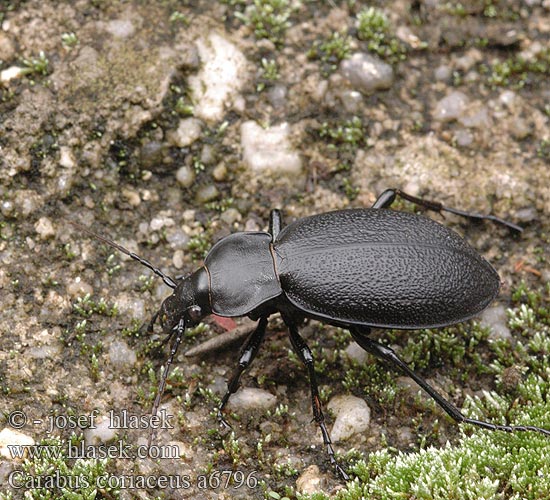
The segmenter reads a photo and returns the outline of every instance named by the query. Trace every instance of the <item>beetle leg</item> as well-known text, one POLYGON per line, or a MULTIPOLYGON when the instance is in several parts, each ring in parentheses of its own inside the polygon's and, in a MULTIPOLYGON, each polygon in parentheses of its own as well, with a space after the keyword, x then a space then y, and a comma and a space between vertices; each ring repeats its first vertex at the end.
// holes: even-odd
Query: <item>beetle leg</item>
POLYGON ((372 207, 376 209, 381 208, 389 208, 397 196, 413 203, 424 207, 433 211, 440 212, 444 211, 467 218, 475 220, 488 220, 505 226, 513 230, 521 233, 523 230, 520 226, 496 216, 469 212, 445 206, 439 202, 420 198, 408 194, 398 189, 387 189, 376 200, 372 207))
MULTIPOLYGON (((165 389, 167 377, 172 363, 182 340, 185 329, 185 321, 182 317, 175 329, 170 332, 168 339, 175 335, 174 341, 171 347, 171 351, 162 374, 151 414, 151 422, 155 416, 156 416, 161 399, 165 389)), ((156 427, 152 426, 147 445, 149 449, 155 437, 156 427)), ((156 314, 154 318, 156 318, 156 314)))
POLYGON ((269 232, 272 237, 272 241, 275 241, 279 233, 282 228, 282 215, 280 209, 272 209, 270 213, 269 226, 269 232))
POLYGON ((321 429, 323 440, 327 450, 331 464, 335 467, 338 474, 345 480, 349 480, 349 476, 336 460, 335 454, 330 436, 325 424, 325 420, 319 395, 314 366, 314 359, 310 349, 302 337, 301 337, 295 324, 288 316, 282 314, 283 320, 289 329, 291 343, 294 350, 308 371, 311 392, 313 413, 314 419, 321 429))
POLYGON ((507 432, 526 431, 532 431, 541 433, 546 435, 550 435, 550 431, 539 427, 518 425, 519 426, 495 424, 466 417, 461 411, 448 401, 441 395, 425 380, 419 376, 402 360, 397 355, 391 348, 382 345, 366 336, 370 333, 370 329, 356 327, 350 329, 353 338, 364 350, 396 366, 408 376, 414 380, 423 390, 427 392, 444 411, 457 423, 465 423, 491 430, 498 430, 507 432))
POLYGON ((235 368, 231 377, 228 383, 228 388, 221 401, 217 414, 217 418, 222 425, 227 428, 231 427, 223 417, 223 411, 230 397, 238 388, 240 378, 243 372, 251 363, 255 357, 263 340, 267 326, 268 316, 262 316, 259 320, 257 327, 250 335, 242 347, 237 367, 235 368))
POLYGON ((139 333, 140 335, 149 334, 153 333, 154 329, 154 325, 159 315, 160 311, 157 311, 153 316, 149 322, 143 323, 139 329, 139 333))

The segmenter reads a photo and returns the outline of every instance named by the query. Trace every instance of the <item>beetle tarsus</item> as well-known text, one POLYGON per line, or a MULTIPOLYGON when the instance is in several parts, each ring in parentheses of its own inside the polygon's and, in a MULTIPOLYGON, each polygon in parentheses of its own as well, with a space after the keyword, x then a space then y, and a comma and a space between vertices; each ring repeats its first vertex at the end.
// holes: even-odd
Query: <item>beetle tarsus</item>
POLYGON ((321 431, 323 440, 331 463, 335 468, 337 472, 344 480, 348 480, 349 476, 339 464, 336 459, 335 453, 330 435, 326 426, 321 404, 315 372, 313 355, 309 347, 299 333, 294 320, 286 314, 282 314, 283 319, 289 330, 291 342, 293 349, 308 371, 311 393, 313 416, 321 431))

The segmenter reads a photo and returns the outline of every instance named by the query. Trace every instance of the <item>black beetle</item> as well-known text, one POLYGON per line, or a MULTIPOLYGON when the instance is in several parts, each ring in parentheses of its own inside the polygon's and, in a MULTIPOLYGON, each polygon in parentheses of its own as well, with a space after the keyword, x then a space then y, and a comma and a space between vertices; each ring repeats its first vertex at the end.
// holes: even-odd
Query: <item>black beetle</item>
POLYGON ((151 414, 156 414, 165 385, 167 375, 186 327, 192 326, 211 313, 226 317, 246 316, 258 321, 257 327, 243 345, 238 364, 230 379, 218 411, 219 420, 226 425, 222 412, 232 393, 237 390, 241 374, 253 360, 262 342, 270 314, 279 312, 290 333, 292 347, 308 370, 314 419, 319 426, 332 464, 344 479, 348 479, 346 472, 337 463, 329 434, 325 425, 316 380, 312 353, 298 331, 298 327, 306 317, 348 329, 356 342, 368 352, 394 365, 414 380, 457 422, 464 422, 492 430, 512 431, 535 431, 550 435, 550 431, 532 426, 500 425, 468 418, 417 375, 389 348, 369 338, 371 328, 419 329, 443 327, 464 321, 478 314, 494 300, 499 291, 500 279, 494 268, 455 232, 424 216, 387 209, 398 196, 437 212, 445 211, 473 219, 487 219, 521 233, 521 227, 494 216, 466 212, 412 196, 396 189, 387 189, 369 209, 353 209, 330 212, 301 219, 283 228, 280 211, 271 211, 269 232, 241 232, 225 237, 213 246, 201 268, 183 279, 172 279, 144 259, 108 239, 82 228, 85 231, 142 263, 163 279, 175 291, 163 303, 148 325, 151 332, 157 317, 167 338, 175 336, 151 414))

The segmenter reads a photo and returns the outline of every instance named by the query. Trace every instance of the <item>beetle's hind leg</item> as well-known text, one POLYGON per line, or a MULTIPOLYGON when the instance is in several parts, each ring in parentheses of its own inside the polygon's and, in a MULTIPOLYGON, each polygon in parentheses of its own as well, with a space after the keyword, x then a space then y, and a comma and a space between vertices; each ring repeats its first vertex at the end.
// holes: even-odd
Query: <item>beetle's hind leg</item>
POLYGON ((341 466, 337 462, 331 439, 328 431, 326 427, 320 399, 318 389, 314 366, 314 361, 312 353, 310 349, 304 340, 300 335, 294 321, 286 315, 282 315, 283 320, 289 329, 291 343, 294 350, 308 371, 311 393, 313 414, 315 422, 319 425, 322 433, 323 441, 327 449, 331 464, 335 467, 338 474, 345 480, 349 480, 349 476, 341 466))
POLYGON ((398 189, 387 189, 376 200, 372 207, 376 209, 381 208, 389 208, 397 196, 418 205, 433 211, 440 212, 444 211, 458 215, 467 218, 475 220, 488 220, 505 226, 517 232, 522 232, 523 230, 520 226, 496 216, 469 212, 445 206, 439 202, 416 197, 406 193, 398 189))
POLYGON ((237 366, 234 370, 228 382, 228 387, 226 392, 222 398, 217 414, 219 422, 226 428, 231 428, 223 416, 223 411, 230 397, 238 388, 240 378, 243 372, 251 363, 255 357, 264 338, 268 320, 268 316, 262 316, 259 320, 257 327, 249 336, 242 348, 237 366))
POLYGON ((444 411, 457 423, 465 423, 491 430, 498 430, 507 432, 526 431, 532 431, 541 433, 546 435, 550 435, 550 431, 533 426, 524 426, 500 425, 487 422, 466 417, 460 410, 442 396, 425 380, 419 376, 402 360, 397 355, 391 348, 382 345, 368 337, 371 329, 354 327, 356 328, 349 328, 353 338, 364 350, 390 363, 398 368, 417 383, 423 390, 427 392, 444 411))

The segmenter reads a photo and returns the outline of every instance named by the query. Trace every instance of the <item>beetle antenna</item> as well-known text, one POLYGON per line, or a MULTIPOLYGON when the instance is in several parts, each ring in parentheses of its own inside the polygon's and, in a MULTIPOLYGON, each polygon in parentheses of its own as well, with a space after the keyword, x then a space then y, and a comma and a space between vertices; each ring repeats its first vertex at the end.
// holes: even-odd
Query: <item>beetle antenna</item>
POLYGON ((164 273, 153 265, 147 260, 132 252, 115 242, 90 230, 75 222, 70 220, 67 221, 81 231, 101 241, 127 255, 151 270, 155 274, 163 279, 164 283, 169 287, 173 289, 177 287, 175 280, 164 273))

